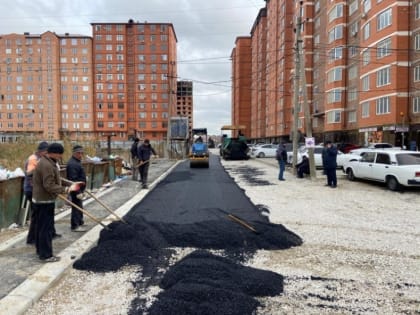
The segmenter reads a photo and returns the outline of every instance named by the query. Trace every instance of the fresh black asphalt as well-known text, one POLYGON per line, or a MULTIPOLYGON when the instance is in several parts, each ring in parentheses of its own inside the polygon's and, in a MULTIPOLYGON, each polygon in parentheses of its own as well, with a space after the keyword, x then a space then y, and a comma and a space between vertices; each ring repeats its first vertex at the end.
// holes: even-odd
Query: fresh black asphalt
MULTIPOLYGON (((130 224, 115 222, 110 225, 112 231, 102 230, 98 245, 74 263, 74 268, 99 272, 113 271, 127 265, 140 265, 142 273, 134 284, 139 297, 132 301, 130 314, 207 314, 254 314, 260 303, 255 297, 279 295, 283 289, 283 276, 269 271, 246 267, 242 264, 260 249, 271 250, 285 249, 303 244, 301 238, 281 225, 270 223, 259 206, 254 205, 229 175, 221 164, 218 156, 210 155, 210 168, 189 168, 189 161, 182 162, 123 218, 130 224), (141 297, 147 287, 152 285, 159 285, 162 290, 151 307, 147 308, 146 303, 141 297), (193 248, 193 252, 172 266, 170 258, 175 254, 175 248, 193 248)), ((253 169, 245 165, 240 170, 247 180, 253 181, 253 169)), ((259 183, 255 175, 255 184, 266 185, 271 183, 264 181, 259 183)))

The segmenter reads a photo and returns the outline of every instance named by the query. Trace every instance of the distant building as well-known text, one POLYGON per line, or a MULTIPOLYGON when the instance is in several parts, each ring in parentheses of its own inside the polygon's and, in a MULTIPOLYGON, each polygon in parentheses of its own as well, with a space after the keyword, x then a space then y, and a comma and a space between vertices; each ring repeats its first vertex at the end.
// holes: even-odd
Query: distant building
POLYGON ((19 138, 28 136, 38 139, 52 140, 59 139, 66 135, 76 138, 94 138, 92 87, 92 40, 89 36, 69 34, 58 35, 49 31, 39 35, 29 33, 0 35, 0 142, 15 141, 19 138))
POLYGON ((191 134, 192 128, 194 124, 193 123, 193 81, 177 81, 177 104, 176 109, 175 116, 188 118, 188 130, 190 136, 191 134))
POLYGON ((126 139, 134 136, 156 140, 166 139, 169 117, 175 113, 176 104, 177 72, 176 36, 172 23, 141 23, 130 20, 126 23, 91 23, 93 30, 93 61, 94 75, 94 122, 96 131, 103 134, 116 133, 116 139, 126 139))

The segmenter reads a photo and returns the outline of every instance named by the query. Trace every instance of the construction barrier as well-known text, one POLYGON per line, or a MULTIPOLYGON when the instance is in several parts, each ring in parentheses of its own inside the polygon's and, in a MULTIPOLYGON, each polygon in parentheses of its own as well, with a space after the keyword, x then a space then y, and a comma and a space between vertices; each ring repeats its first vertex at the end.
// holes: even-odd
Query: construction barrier
POLYGON ((5 228, 9 226, 14 223, 17 223, 21 209, 21 203, 23 195, 23 181, 24 177, 18 177, 12 178, 6 180, 0 181, 0 228, 5 228))

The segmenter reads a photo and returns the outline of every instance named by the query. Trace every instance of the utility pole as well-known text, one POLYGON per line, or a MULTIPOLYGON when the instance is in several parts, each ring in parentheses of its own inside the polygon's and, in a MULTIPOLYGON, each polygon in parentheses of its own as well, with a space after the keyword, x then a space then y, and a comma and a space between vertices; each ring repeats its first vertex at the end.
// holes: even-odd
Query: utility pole
POLYGON ((298 140, 298 110, 299 106, 298 105, 299 101, 300 73, 301 63, 300 54, 302 42, 301 37, 301 28, 302 20, 300 12, 298 18, 297 16, 297 21, 295 30, 296 34, 295 57, 294 83, 293 111, 293 123, 292 127, 293 147, 293 157, 292 166, 294 176, 297 172, 296 167, 297 162, 298 140))
MULTIPOLYGON (((305 129, 306 137, 312 138, 312 122, 309 104, 308 100, 307 89, 306 79, 305 62, 300 61, 300 70, 301 80, 303 95, 303 107, 304 111, 305 129)), ((316 179, 316 168, 314 156, 314 148, 308 148, 309 157, 310 175, 312 179, 316 179)), ((304 57, 303 50, 300 50, 299 58, 304 57)), ((302 0, 300 4, 302 7, 302 0)), ((298 10, 301 12, 303 10, 298 10)))

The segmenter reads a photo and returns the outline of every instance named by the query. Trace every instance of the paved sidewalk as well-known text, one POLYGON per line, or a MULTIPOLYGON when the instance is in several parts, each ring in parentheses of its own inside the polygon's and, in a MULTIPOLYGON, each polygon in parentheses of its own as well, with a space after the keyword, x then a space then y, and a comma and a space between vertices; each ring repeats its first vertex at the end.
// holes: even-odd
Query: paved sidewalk
MULTIPOLYGON (((55 221, 57 233, 62 234, 62 237, 53 241, 54 253, 62 258, 58 263, 43 263, 37 257, 34 246, 26 245, 26 230, 12 239, 0 244, 0 267, 2 271, 0 277, 0 314, 22 314, 41 297, 48 288, 60 279, 61 275, 70 267, 74 261, 97 242, 102 226, 85 216, 87 232, 71 232, 70 227, 70 209, 56 216, 55 221)), ((131 175, 118 180, 96 195, 101 201, 121 217, 123 216, 151 190, 176 164, 175 160, 159 159, 153 162, 149 170, 149 189, 142 189, 139 182, 131 180, 131 175)), ((84 208, 97 218, 104 218, 103 223, 108 224, 117 218, 91 197, 84 202, 84 208)))

